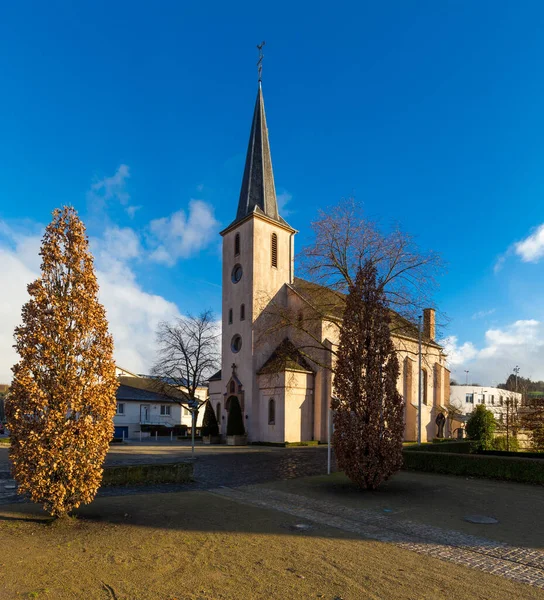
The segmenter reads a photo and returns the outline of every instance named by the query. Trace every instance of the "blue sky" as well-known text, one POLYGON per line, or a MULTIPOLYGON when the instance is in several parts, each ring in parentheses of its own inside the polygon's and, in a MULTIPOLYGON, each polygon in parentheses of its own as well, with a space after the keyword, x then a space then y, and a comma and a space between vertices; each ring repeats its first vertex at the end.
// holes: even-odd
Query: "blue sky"
MULTIPOLYGON (((436 302, 451 320, 447 331, 454 375, 467 368, 487 385, 499 380, 518 362, 525 375, 544 378, 544 277, 544 236, 536 230, 543 222, 544 152, 543 3, 535 2, 436 1, 398 2, 303 3, 177 2, 11 3, 0 8, 0 70, 2 74, 0 168, 0 258, 17 272, 12 303, 4 306, 0 344, 11 344, 12 323, 17 320, 23 280, 37 269, 31 255, 54 206, 72 203, 88 225, 99 267, 108 277, 110 303, 117 297, 121 321, 130 310, 142 312, 129 323, 144 345, 152 325, 161 317, 210 307, 220 310, 220 228, 232 221, 236 208, 256 88, 256 42, 266 39, 263 84, 277 190, 283 195, 288 221, 299 230, 298 248, 309 238, 309 221, 317 211, 350 194, 363 201, 368 215, 387 224, 396 219, 424 248, 439 251, 448 264, 436 302)), ((122 358, 139 366, 147 361, 145 353, 125 351, 122 358)), ((130 330, 118 336, 128 345, 130 330)))

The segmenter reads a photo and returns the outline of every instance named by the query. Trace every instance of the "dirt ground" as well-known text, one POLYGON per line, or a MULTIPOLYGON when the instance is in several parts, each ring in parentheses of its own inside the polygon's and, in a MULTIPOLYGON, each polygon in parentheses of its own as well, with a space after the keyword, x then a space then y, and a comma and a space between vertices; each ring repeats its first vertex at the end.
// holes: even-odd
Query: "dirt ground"
POLYGON ((175 493, 101 498, 78 512, 78 518, 65 522, 51 522, 36 506, 28 504, 0 506, 0 542, 3 550, 0 562, 0 599, 36 598, 58 600, 70 599, 101 600, 202 600, 305 599, 316 598, 352 600, 381 599, 439 600, 448 598, 482 600, 543 599, 544 591, 480 572, 420 555, 378 542, 360 539, 335 529, 314 524, 309 531, 298 532, 291 529, 299 520, 282 513, 245 506, 204 492, 175 493))
POLYGON ((388 517, 414 521, 447 529, 456 530, 521 547, 539 549, 544 548, 544 520, 536 515, 544 515, 544 488, 540 486, 436 474, 401 471, 375 491, 359 491, 343 473, 335 473, 329 476, 307 477, 275 482, 263 485, 282 491, 298 494, 347 506, 351 508, 360 508, 387 512, 388 517), (479 525, 466 522, 464 517, 470 515, 481 515, 494 517, 500 521, 497 525, 479 525))

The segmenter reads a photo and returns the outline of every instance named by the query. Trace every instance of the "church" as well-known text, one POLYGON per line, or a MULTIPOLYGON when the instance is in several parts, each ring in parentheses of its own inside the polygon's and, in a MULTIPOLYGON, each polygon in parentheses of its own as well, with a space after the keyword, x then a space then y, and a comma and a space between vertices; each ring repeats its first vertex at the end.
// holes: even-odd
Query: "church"
MULTIPOLYGON (((342 295, 295 276, 294 243, 296 232, 279 214, 275 188, 262 88, 259 82, 239 200, 234 220, 222 233, 222 369, 209 379, 209 399, 216 413, 222 437, 226 436, 228 408, 233 396, 241 405, 248 442, 276 443, 327 440, 327 415, 333 393, 333 353, 329 350, 337 345, 342 311, 342 295), (296 319, 271 328, 270 319, 282 312, 297 315, 296 319), (316 297, 326 298, 330 310, 316 314, 316 297), (305 337, 315 342, 311 352, 300 350, 309 346, 305 337), (309 323, 308 327, 299 327, 300 323, 309 323)), ((435 312, 427 308, 424 312, 422 387, 422 442, 436 436, 435 417, 443 410, 449 401, 449 374, 443 349, 435 340, 435 312)), ((398 389, 405 399, 405 440, 417 440, 418 366, 418 329, 407 321, 405 326, 391 335, 399 356, 400 372, 398 389)))

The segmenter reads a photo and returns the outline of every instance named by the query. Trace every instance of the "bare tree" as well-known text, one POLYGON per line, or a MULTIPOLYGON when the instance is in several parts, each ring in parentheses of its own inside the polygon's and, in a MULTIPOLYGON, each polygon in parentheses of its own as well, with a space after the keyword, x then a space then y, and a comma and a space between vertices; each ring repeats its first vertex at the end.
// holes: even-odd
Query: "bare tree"
POLYGON ((157 380, 157 385, 166 389, 173 386, 183 391, 183 396, 178 397, 179 402, 190 406, 195 404, 202 405, 206 399, 198 399, 197 390, 218 369, 220 362, 220 329, 211 310, 205 310, 197 316, 191 315, 177 319, 174 323, 162 322, 158 325, 157 335, 158 351, 156 361, 152 371, 157 380))
MULTIPOLYGON (((317 364, 324 367, 331 363, 322 353, 330 353, 331 348, 323 343, 322 323, 339 330, 344 312, 347 291, 353 286, 358 269, 367 263, 376 269, 379 291, 383 291, 391 311, 390 330, 395 335, 417 338, 417 329, 414 324, 422 309, 433 306, 432 296, 437 284, 437 277, 444 266, 440 257, 436 252, 424 252, 417 245, 413 237, 402 231, 397 224, 388 232, 381 231, 376 223, 366 219, 360 204, 348 197, 326 211, 320 211, 317 220, 312 223, 314 242, 302 249, 298 258, 303 279, 296 279, 290 291, 300 296, 304 308, 286 301, 280 294, 273 298, 264 296, 261 300, 264 312, 259 324, 257 341, 268 339, 271 334, 282 336, 287 329, 301 332, 297 348, 317 364)), ((331 349, 336 355, 336 348, 331 349)))
POLYGON ((461 406, 459 403, 452 403, 448 401, 444 410, 445 415, 448 423, 449 431, 449 436, 453 438, 454 426, 455 422, 461 423, 461 418, 464 414, 461 406))

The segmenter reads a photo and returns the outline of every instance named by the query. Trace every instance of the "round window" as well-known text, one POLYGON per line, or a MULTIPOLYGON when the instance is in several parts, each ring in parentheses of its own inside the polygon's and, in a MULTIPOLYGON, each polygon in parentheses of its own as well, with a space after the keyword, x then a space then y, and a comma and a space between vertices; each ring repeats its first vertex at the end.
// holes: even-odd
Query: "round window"
POLYGON ((231 343, 231 348, 234 353, 235 353, 239 352, 242 346, 242 339, 240 335, 237 334, 232 338, 231 343))
POLYGON ((233 283, 237 283, 241 280, 243 272, 242 266, 240 264, 236 264, 233 268, 232 272, 231 277, 233 283))

